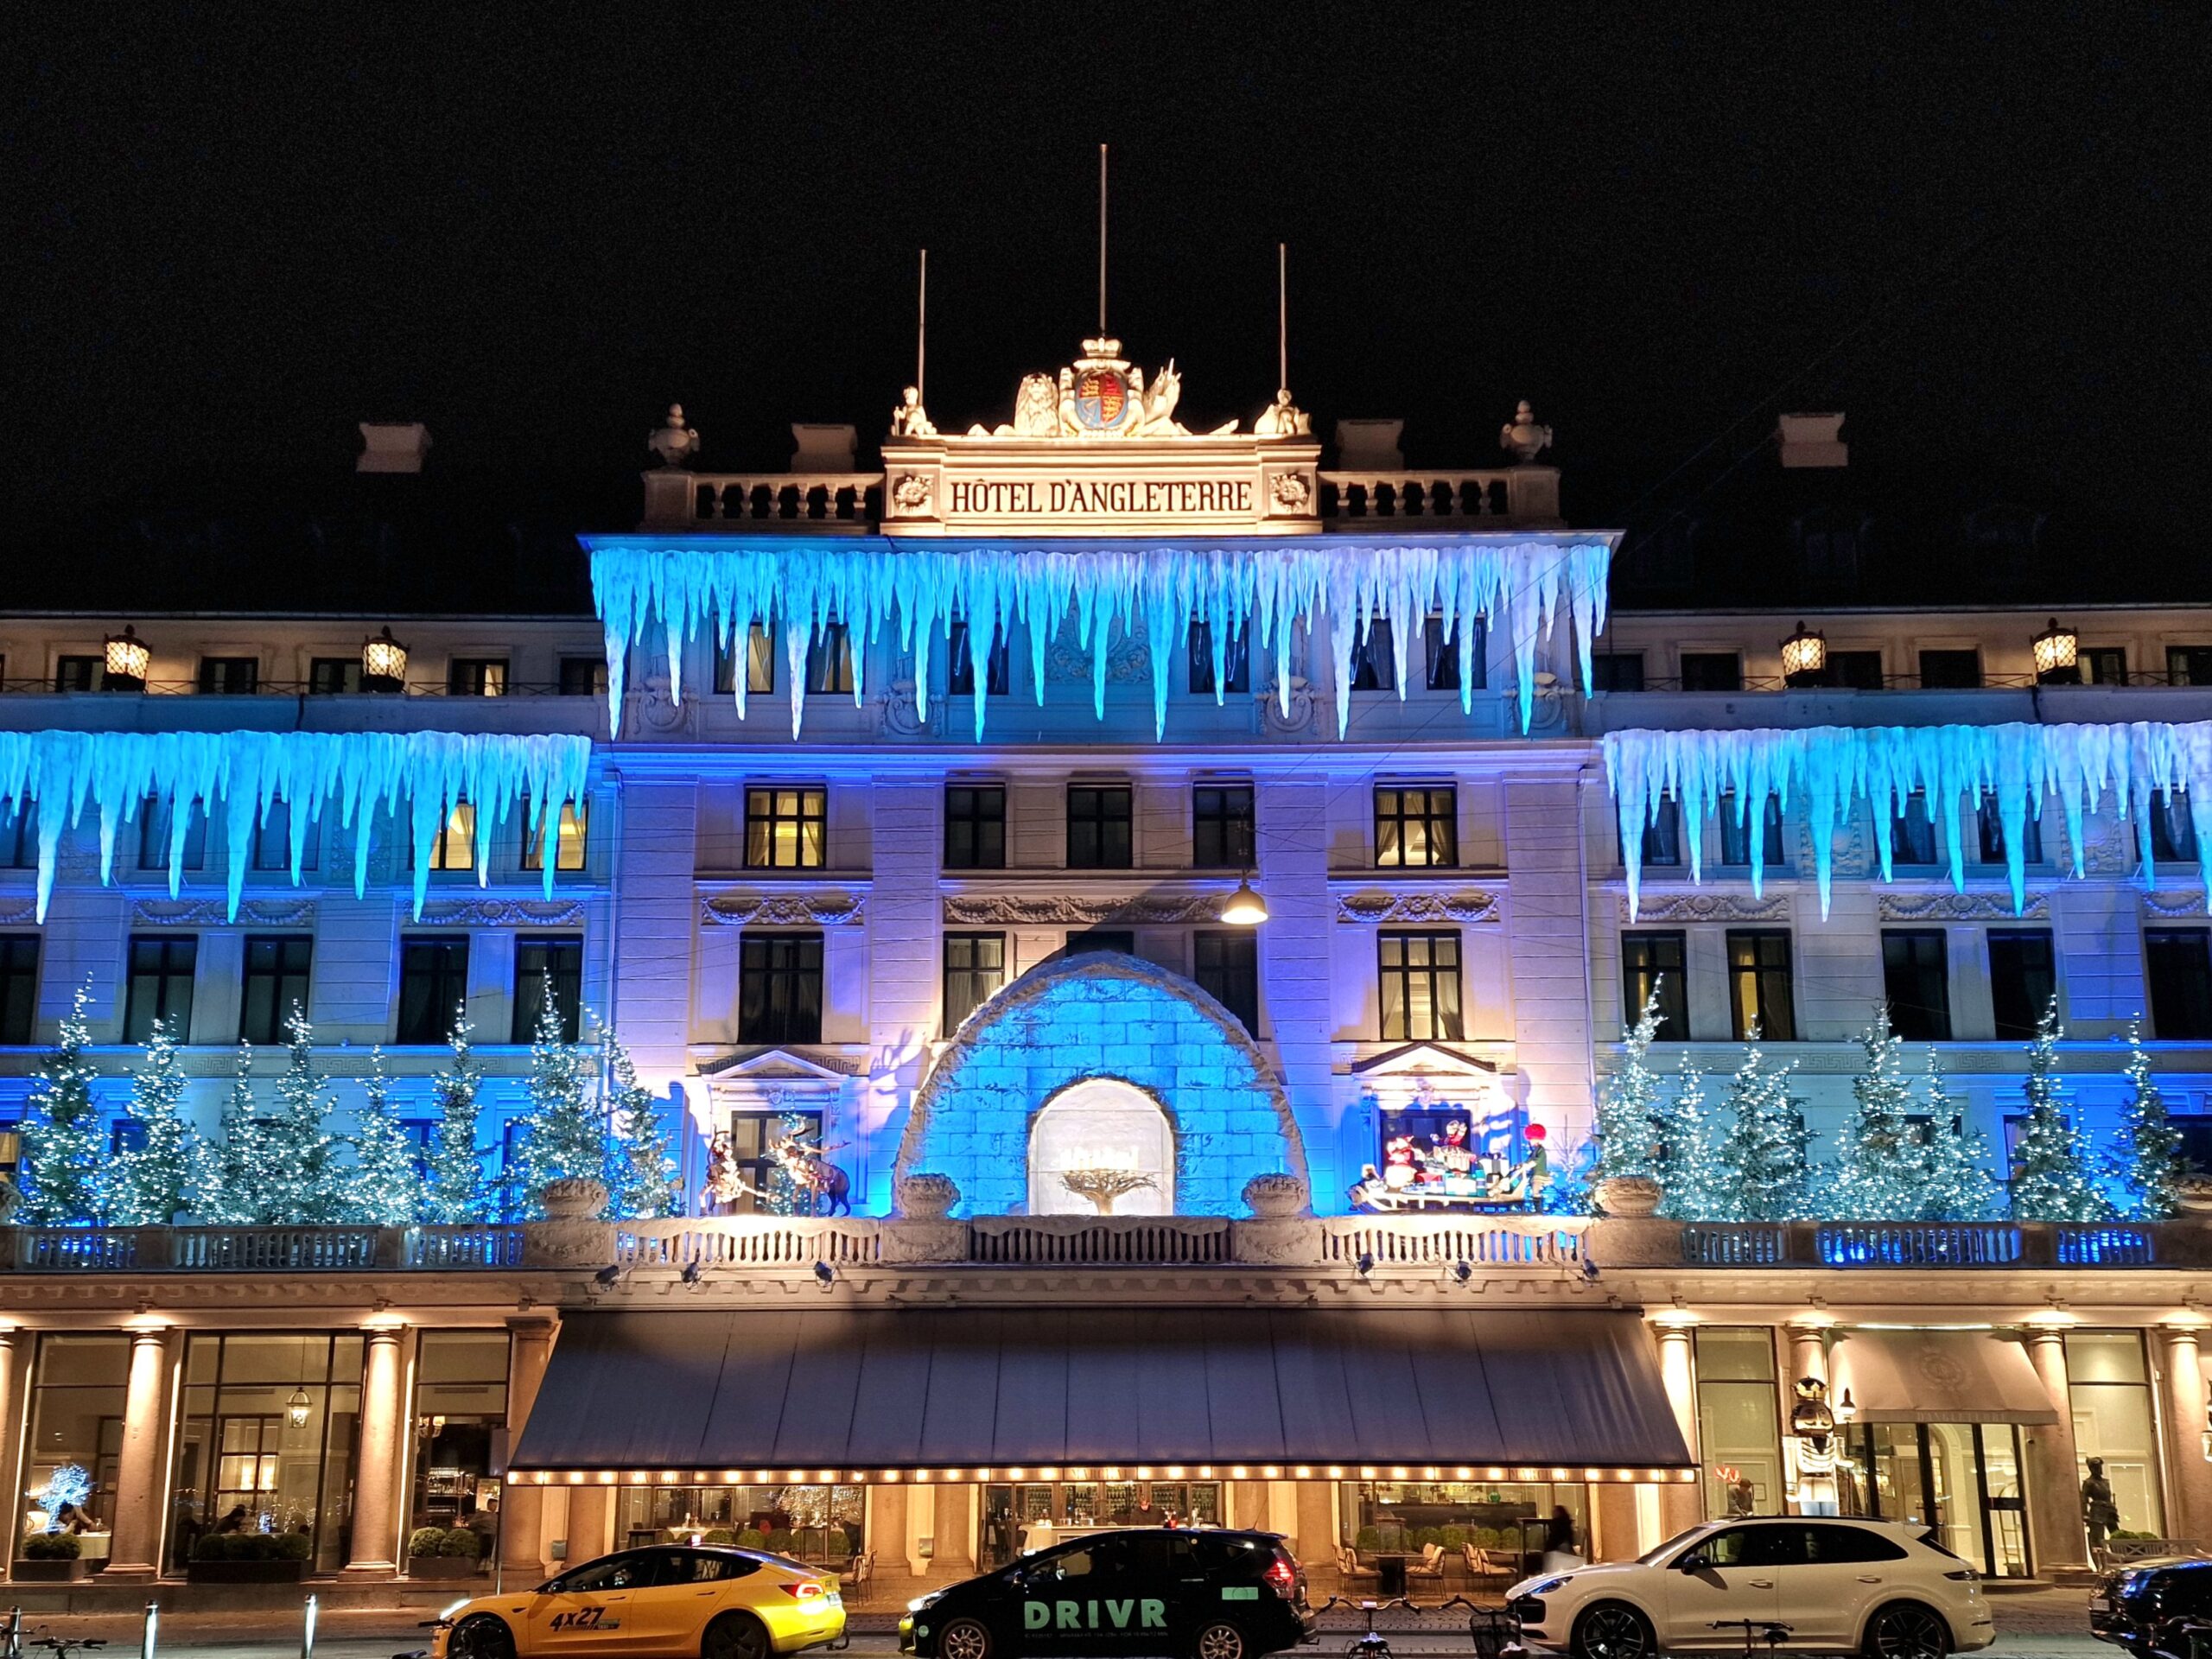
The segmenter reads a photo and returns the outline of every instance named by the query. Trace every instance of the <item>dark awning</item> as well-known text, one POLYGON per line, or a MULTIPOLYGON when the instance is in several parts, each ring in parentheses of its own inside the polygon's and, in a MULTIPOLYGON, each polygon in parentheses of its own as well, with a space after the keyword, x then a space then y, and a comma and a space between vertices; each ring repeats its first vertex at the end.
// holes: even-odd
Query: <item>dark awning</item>
POLYGON ((632 1471, 720 1480, 725 1471, 904 1471, 1129 1464, 1555 1466, 1573 1471, 1680 1471, 1691 1465, 1641 1319, 1618 1312, 1047 1307, 584 1313, 568 1315, 512 1464, 521 1471, 632 1471))

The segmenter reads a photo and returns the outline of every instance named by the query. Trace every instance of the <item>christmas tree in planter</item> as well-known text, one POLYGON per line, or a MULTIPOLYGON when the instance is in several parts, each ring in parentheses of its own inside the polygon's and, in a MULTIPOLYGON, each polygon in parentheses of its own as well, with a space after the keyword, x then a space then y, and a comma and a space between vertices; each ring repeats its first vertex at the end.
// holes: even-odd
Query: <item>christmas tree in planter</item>
POLYGON ((677 1166, 670 1150, 670 1138, 654 1093, 639 1083, 632 1059, 611 1027, 602 1029, 602 1064, 614 1137, 607 1152, 607 1183, 610 1192, 609 1214, 625 1219, 653 1219, 671 1214, 677 1166))
POLYGON ((606 1115, 594 1097, 588 1051, 565 1039, 564 1023, 548 986, 539 1013, 531 1050, 531 1065, 510 1202, 513 1213, 534 1218, 543 1213, 539 1195, 546 1183, 556 1179, 604 1180, 607 1153, 606 1115))
POLYGON ((1852 1082, 1854 1105, 1839 1137, 1839 1153, 1827 1206, 1834 1218, 1847 1221, 1885 1221, 1917 1218, 1924 1209, 1923 1150, 1909 1116, 1912 1107, 1910 1084, 1902 1068, 1903 1040, 1893 1033, 1885 1005, 1859 1036, 1866 1058, 1866 1070, 1852 1082))
POLYGON ((1772 1072, 1764 1071, 1757 1027, 1747 1039, 1744 1062, 1732 1078, 1724 1118, 1730 1122, 1720 1152, 1731 1220, 1780 1221, 1803 1217, 1811 1212, 1807 1154, 1810 1139, 1801 1105, 1789 1092, 1794 1061, 1772 1072))
POLYGON ((1998 1205, 1999 1185, 1992 1173, 1986 1138, 1965 1124, 1964 1102, 1948 1092, 1936 1050, 1930 1046, 1928 1060, 1927 1104, 1931 1119, 1922 1154, 1922 1206, 1916 1214, 1924 1220, 1977 1221, 1991 1218, 1998 1205))
POLYGON ((1598 1099, 1595 1131, 1597 1153, 1591 1176, 1596 1181, 1630 1177, 1651 1178, 1655 1173, 1655 1148, 1658 1137, 1655 1120, 1660 1081, 1646 1062, 1661 1023, 1656 981, 1636 1023, 1623 1033, 1624 1054, 1620 1068, 1607 1077, 1598 1099))
POLYGON ((144 1144, 116 1158, 110 1179, 110 1219, 117 1224, 169 1226, 181 1212, 198 1210, 197 1180, 204 1160, 199 1138, 181 1110, 187 1082, 167 1020, 156 1019, 150 1029, 144 1065, 135 1080, 129 1113, 144 1128, 144 1144))
POLYGON ((105 1149, 99 1111, 91 1092, 96 1072, 83 1057, 91 1038, 86 1011, 91 995, 88 982, 75 991, 72 1012, 60 1022, 58 1045, 35 1075, 23 1121, 19 1178, 24 1198, 16 1219, 31 1225, 89 1224, 103 1219, 105 1208, 105 1149))
POLYGON ((2181 1135, 2170 1119, 2160 1090, 2151 1075, 2150 1062, 2141 1041, 2139 1016, 2130 1021, 2124 1039, 2129 1048, 2126 1071, 2130 1087, 2120 1142, 2111 1160, 2113 1183, 2120 1193, 2123 1213, 2130 1219, 2158 1220, 2170 1218, 2178 1212, 2179 1189, 2183 1174, 2181 1135))
POLYGON ((1707 1104, 1702 1077, 1687 1055, 1683 1056, 1681 1086, 1667 1115, 1657 1175, 1663 1192, 1659 1214, 1681 1220, 1711 1221, 1734 1219, 1735 1196, 1731 1192, 1729 1173, 1721 1154, 1719 1127, 1707 1104))
POLYGON ((313 1027, 296 1001, 285 1026, 289 1062, 273 1086, 276 1109, 269 1117, 256 1119, 250 1163, 256 1181, 262 1225, 329 1225, 343 1222, 346 1208, 343 1179, 335 1157, 335 1144, 326 1126, 329 1105, 323 1078, 314 1068, 313 1027))
POLYGON ((372 1048, 370 1073, 362 1079, 365 1100, 353 1141, 354 1163, 338 1173, 344 1191, 344 1219, 353 1224, 391 1227, 410 1226, 419 1218, 426 1199, 414 1140, 392 1112, 391 1083, 379 1046, 372 1048))
POLYGON ((2089 1174, 2091 1165, 2086 1141, 2069 1126, 2064 1116, 2065 1099, 2056 1075, 2056 1045, 2063 1036, 2054 994, 2028 1047, 2029 1068, 2023 1084, 2028 1103, 2012 1192, 2012 1218, 2024 1221, 2093 1221, 2107 1218, 2111 1207, 2089 1174))
POLYGON ((233 1082, 221 1108, 219 1138, 213 1142, 202 1141, 196 1146, 194 1212, 201 1224, 212 1225, 258 1224, 265 1217, 256 1184, 259 1178, 253 1090, 251 1077, 252 1047, 242 1039, 235 1053, 233 1082))
POLYGON ((486 1179, 477 1142, 480 1106, 478 1096, 483 1073, 472 1057, 472 1028, 463 1003, 457 1006, 448 1040, 453 1054, 452 1066, 436 1074, 433 1084, 440 1128, 429 1158, 427 1219, 446 1225, 468 1225, 491 1220, 496 1198, 486 1179))

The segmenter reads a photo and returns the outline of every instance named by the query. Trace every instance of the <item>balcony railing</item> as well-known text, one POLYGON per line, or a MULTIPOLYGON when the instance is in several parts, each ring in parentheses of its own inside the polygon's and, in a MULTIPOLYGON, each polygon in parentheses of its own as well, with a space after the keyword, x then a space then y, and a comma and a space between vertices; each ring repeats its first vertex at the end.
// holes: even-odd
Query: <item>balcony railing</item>
POLYGON ((275 1273, 410 1269, 439 1271, 518 1268, 524 1262, 524 1229, 513 1225, 395 1229, 364 1227, 80 1227, 0 1229, 0 1249, 13 1245, 8 1265, 18 1272, 134 1272, 275 1273))

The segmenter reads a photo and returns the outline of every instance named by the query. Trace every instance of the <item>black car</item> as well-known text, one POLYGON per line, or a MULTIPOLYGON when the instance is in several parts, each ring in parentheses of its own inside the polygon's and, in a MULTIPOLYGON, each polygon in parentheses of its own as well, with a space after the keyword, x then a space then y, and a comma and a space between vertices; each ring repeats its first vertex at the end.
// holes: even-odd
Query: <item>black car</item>
POLYGON ((1279 1535, 1259 1532, 1148 1528, 1090 1534, 915 1600, 899 1626, 900 1649, 922 1659, 1016 1659, 1017 1656, 1097 1655, 1184 1656, 1185 1659, 1252 1659, 1309 1640, 1315 1628, 1304 1573, 1279 1535))
POLYGON ((2097 1582, 2089 1602, 2090 1632, 2099 1639, 2121 1646, 2140 1659, 2161 1653, 2184 1659, 2195 1651, 2189 1626, 2200 1623, 2212 1634, 2212 1560, 2199 1558, 2160 1558, 2129 1563, 2106 1573, 2097 1582))

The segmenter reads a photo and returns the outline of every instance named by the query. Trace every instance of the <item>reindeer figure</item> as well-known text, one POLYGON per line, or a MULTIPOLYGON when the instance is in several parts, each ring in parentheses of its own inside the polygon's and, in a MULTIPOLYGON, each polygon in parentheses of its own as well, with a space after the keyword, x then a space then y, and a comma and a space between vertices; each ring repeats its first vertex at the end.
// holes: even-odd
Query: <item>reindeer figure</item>
POLYGON ((822 1216, 826 1204, 830 1215, 851 1213, 849 1198, 849 1178, 844 1170, 827 1161, 826 1152, 837 1149, 844 1143, 825 1147, 808 1146, 793 1135, 784 1135, 771 1143, 768 1152, 787 1178, 807 1195, 810 1216, 822 1216))

